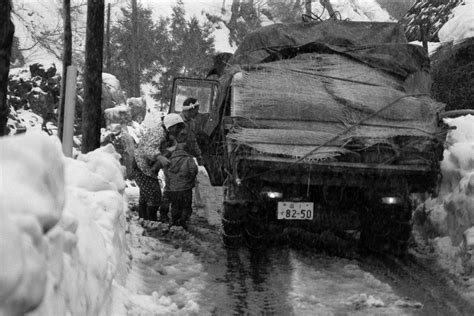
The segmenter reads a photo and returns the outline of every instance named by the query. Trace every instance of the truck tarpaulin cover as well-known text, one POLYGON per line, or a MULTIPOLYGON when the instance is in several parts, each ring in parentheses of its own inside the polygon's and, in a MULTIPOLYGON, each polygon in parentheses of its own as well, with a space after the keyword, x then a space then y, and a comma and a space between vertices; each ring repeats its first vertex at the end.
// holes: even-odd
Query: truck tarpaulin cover
MULTIPOLYGON (((363 121, 361 125, 351 131, 345 138, 367 138, 367 143, 374 142, 374 138, 383 139, 399 136, 430 136, 437 132, 437 114, 444 106, 428 97, 431 85, 429 73, 429 59, 422 47, 408 44, 401 25, 394 23, 336 21, 292 24, 276 24, 265 27, 248 35, 232 57, 227 72, 220 80, 220 92, 209 122, 206 127, 206 132, 211 133, 223 112, 224 106, 230 105, 230 116, 244 118, 253 124, 229 136, 242 141, 247 139, 256 144, 277 142, 279 133, 289 135, 289 130, 300 131, 324 132, 325 137, 311 139, 328 139, 344 131, 347 127, 363 121), (272 129, 268 134, 253 131, 257 124, 259 128, 272 129), (398 99, 393 105, 382 109, 398 99)), ((295 135, 295 142, 303 138, 295 135)))

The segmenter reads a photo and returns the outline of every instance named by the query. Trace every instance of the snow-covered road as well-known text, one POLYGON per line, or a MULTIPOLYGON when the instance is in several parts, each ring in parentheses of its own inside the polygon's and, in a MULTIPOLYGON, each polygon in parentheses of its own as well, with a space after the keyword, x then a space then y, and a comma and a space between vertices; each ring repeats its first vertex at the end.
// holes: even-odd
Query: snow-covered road
MULTIPOLYGON (((222 188, 213 188, 201 173, 201 191, 206 207, 202 209, 195 209, 188 232, 178 229, 162 237, 163 225, 139 221, 135 215, 130 218, 134 243, 132 252, 136 266, 133 270, 133 283, 142 284, 136 291, 148 294, 152 293, 155 301, 169 306, 168 311, 174 314, 205 314, 218 315, 241 314, 257 315, 262 314, 285 315, 411 315, 434 311, 449 313, 471 311, 472 307, 466 305, 458 295, 437 277, 430 276, 430 271, 411 266, 402 262, 388 264, 370 257, 354 260, 329 256, 313 251, 299 251, 286 248, 274 248, 251 251, 247 249, 224 249, 219 237, 219 223, 222 188), (446 298, 446 302, 435 300, 437 294, 446 298)), ((152 312, 153 299, 141 307, 152 312)))

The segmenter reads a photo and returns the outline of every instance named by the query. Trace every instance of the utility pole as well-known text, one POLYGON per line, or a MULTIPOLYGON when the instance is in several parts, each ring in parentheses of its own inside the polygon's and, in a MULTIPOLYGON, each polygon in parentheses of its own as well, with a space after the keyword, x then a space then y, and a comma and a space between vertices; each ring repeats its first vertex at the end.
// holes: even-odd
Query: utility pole
POLYGON ((70 0, 63 0, 63 8, 64 12, 63 21, 64 32, 63 43, 63 66, 61 84, 61 94, 60 103, 58 107, 58 137, 63 141, 64 119, 65 97, 66 85, 67 69, 72 63, 72 40, 71 17, 71 9, 70 0))
POLYGON ((107 14, 107 18, 106 35, 106 39, 105 58, 105 72, 109 72, 110 70, 110 21, 111 9, 111 5, 112 4, 108 3, 107 14))
POLYGON ((101 107, 102 85, 103 52, 104 40, 104 19, 105 7, 104 0, 88 0, 87 5, 86 50, 84 73, 84 101, 82 111, 82 152, 87 153, 100 147, 100 131, 103 118, 103 112, 101 107))

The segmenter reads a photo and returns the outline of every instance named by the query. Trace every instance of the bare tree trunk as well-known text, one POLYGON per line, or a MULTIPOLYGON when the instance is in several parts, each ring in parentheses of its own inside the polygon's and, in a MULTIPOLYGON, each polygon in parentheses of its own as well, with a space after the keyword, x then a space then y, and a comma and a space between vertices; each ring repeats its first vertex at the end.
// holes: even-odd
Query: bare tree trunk
POLYGON ((111 5, 109 2, 107 12, 106 40, 105 59, 105 72, 109 72, 110 70, 110 19, 111 9, 111 5))
MULTIPOLYGON (((137 0, 132 0, 132 26, 133 30, 132 41, 133 41, 132 46, 133 52, 132 56, 137 56, 138 52, 138 13, 137 0)), ((132 62, 132 74, 133 78, 132 79, 133 85, 132 89, 133 93, 132 97, 136 97, 140 96, 140 80, 139 71, 138 58, 134 58, 131 62, 132 62)))
POLYGON ((305 14, 309 16, 311 16, 312 12, 312 9, 311 0, 305 0, 305 14))
POLYGON ((331 19, 335 19, 338 17, 334 16, 335 13, 332 6, 330 2, 330 0, 320 0, 320 4, 327 10, 329 15, 331 19))
POLYGON ((233 0, 231 7, 231 16, 229 22, 227 23, 233 27, 239 17, 240 9, 240 0, 233 0))
POLYGON ((12 6, 10 1, 3 1, 0 5, 0 136, 7 135, 7 130, 6 128, 8 119, 9 109, 7 102, 7 96, 8 78, 9 72, 11 51, 14 32, 14 26, 10 19, 12 6))
POLYGON ((82 152, 86 153, 100 147, 100 131, 102 119, 101 99, 102 85, 103 44, 104 36, 104 11, 105 7, 104 0, 88 0, 86 39, 86 50, 84 80, 84 100, 82 112, 82 152))
POLYGON ((72 40, 71 17, 71 7, 70 0, 63 0, 64 17, 63 18, 64 22, 63 53, 63 68, 62 72, 61 93, 60 103, 58 109, 58 136, 61 140, 63 139, 64 121, 65 91, 66 89, 66 77, 67 67, 72 64, 72 40))
POLYGON ((427 22, 425 21, 424 23, 420 24, 419 29, 420 29, 421 41, 424 49, 428 54, 428 43, 430 27, 429 22, 427 22))

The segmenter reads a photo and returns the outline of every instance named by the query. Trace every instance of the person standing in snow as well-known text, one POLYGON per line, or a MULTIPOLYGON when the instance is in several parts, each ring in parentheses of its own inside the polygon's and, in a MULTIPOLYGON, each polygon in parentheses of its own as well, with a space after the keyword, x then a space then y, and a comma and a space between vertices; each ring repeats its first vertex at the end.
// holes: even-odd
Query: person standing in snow
POLYGON ((198 168, 192 155, 191 155, 185 150, 186 146, 186 130, 184 130, 178 138, 178 143, 169 160, 170 162, 168 166, 165 170, 166 175, 168 194, 171 212, 171 226, 181 226, 185 229, 187 229, 187 222, 192 213, 192 206, 193 188, 195 184, 198 171, 198 168))
MULTIPOLYGON (((183 103, 181 115, 183 119, 187 126, 187 137, 186 146, 188 153, 195 157, 197 161, 198 165, 202 165, 202 154, 198 144, 196 135, 198 132, 196 121, 196 117, 198 116, 199 112, 199 104, 196 98, 188 97, 183 103)), ((195 189, 195 207, 203 207, 203 203, 201 197, 199 189, 199 183, 196 178, 195 189)))
MULTIPOLYGON (((182 111, 180 115, 183 121, 186 125, 186 144, 185 149, 190 155, 195 157, 200 166, 202 163, 202 158, 201 151, 197 142, 196 135, 197 129, 195 119, 199 112, 199 104, 197 99, 191 97, 184 100, 182 107, 182 111)), ((169 218, 170 202, 168 191, 169 191, 168 184, 167 174, 165 171, 165 186, 161 205, 159 209, 160 217, 160 221, 167 222, 169 218)), ((200 208, 203 204, 201 200, 198 185, 197 179, 194 188, 195 188, 196 206, 200 208)))
POLYGON ((186 145, 188 153, 195 157, 199 165, 203 164, 202 163, 202 154, 198 144, 196 136, 197 130, 196 122, 195 120, 199 113, 199 104, 197 99, 190 97, 183 102, 181 116, 187 128, 187 138, 186 145))
POLYGON ((172 113, 165 116, 162 123, 159 127, 148 129, 141 138, 136 150, 134 168, 134 178, 139 188, 139 202, 138 209, 139 217, 148 220, 156 221, 162 198, 160 183, 158 179, 158 171, 166 167, 169 163, 170 152, 176 144, 176 136, 187 127, 181 117, 177 114, 172 113))

